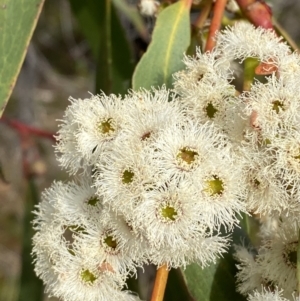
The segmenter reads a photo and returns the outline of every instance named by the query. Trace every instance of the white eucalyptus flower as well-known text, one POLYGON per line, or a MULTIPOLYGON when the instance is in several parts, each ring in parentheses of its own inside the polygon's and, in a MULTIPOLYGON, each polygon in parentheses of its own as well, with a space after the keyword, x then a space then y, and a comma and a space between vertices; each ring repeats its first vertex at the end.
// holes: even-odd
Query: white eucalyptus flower
POLYGON ((271 29, 267 30, 262 28, 255 28, 253 25, 246 22, 236 22, 233 27, 229 27, 217 34, 216 40, 217 50, 221 52, 223 56, 229 59, 239 59, 242 61, 249 57, 256 57, 262 62, 270 63, 270 60, 274 65, 278 65, 277 60, 290 54, 291 52, 289 47, 286 43, 282 41, 282 38, 277 36, 275 32, 271 29))
POLYGON ((259 82, 255 82, 250 91, 241 96, 247 104, 245 110, 247 115, 251 116, 255 110, 255 120, 253 120, 253 125, 257 128, 264 139, 268 139, 272 142, 273 139, 283 131, 288 131, 294 128, 299 129, 299 115, 298 113, 300 108, 299 101, 300 100, 299 91, 297 82, 290 83, 286 83, 281 79, 277 79, 273 74, 265 84, 259 82))
POLYGON ((68 108, 57 137, 59 143, 56 147, 57 151, 63 153, 59 159, 62 165, 70 169, 73 174, 81 168, 85 171, 86 165, 89 167, 96 163, 97 159, 103 151, 110 148, 112 143, 118 135, 123 123, 122 114, 123 109, 122 100, 118 97, 114 95, 107 96, 103 93, 100 95, 93 95, 88 99, 76 99, 70 98, 71 104, 68 108))
POLYGON ((78 250, 83 257, 90 257, 96 260, 103 269, 127 275, 126 273, 131 272, 136 273, 135 266, 141 266, 146 260, 147 241, 143 239, 143 236, 137 233, 130 222, 126 221, 122 215, 114 213, 113 211, 105 210, 97 217, 90 221, 89 226, 84 233, 81 233, 75 243, 74 249, 78 250))
POLYGON ((54 182, 51 187, 44 191, 42 195, 42 199, 35 212, 36 216, 33 221, 34 227, 37 231, 33 238, 34 247, 33 252, 38 259, 40 250, 47 253, 49 257, 62 257, 74 254, 74 241, 77 239, 80 232, 84 232, 89 225, 88 221, 94 213, 96 216, 102 210, 101 204, 94 203, 97 199, 95 195, 95 190, 88 185, 88 181, 83 181, 80 186, 73 182, 66 184, 59 182, 54 182))
MULTIPOLYGON (((178 101, 172 93, 164 87, 160 89, 153 89, 149 91, 141 89, 138 91, 132 91, 126 96, 124 101, 127 108, 124 112, 124 117, 126 120, 126 127, 123 129, 120 143, 124 144, 128 141, 134 149, 135 152, 146 147, 157 138, 159 132, 173 124, 177 124, 183 122, 184 116, 182 108, 178 101)), ((115 147, 122 147, 121 145, 115 147)))
POLYGON ((260 267, 261 274, 263 278, 281 288, 284 289, 285 294, 292 295, 293 292, 297 290, 297 257, 298 241, 299 225, 295 222, 286 220, 277 228, 275 233, 272 233, 271 239, 269 233, 264 233, 262 245, 258 251, 258 254, 256 258, 257 263, 260 267))
POLYGON ((80 301, 84 300, 89 301, 107 301, 105 300, 136 301, 140 299, 126 291, 121 291, 124 284, 123 276, 117 273, 101 268, 101 265, 97 261, 90 258, 85 258, 78 256, 74 256, 69 260, 61 261, 60 263, 55 265, 55 271, 58 275, 58 281, 50 289, 51 294, 65 301, 80 301))
POLYGON ((231 231, 235 225, 239 223, 238 216, 239 212, 246 212, 246 208, 244 200, 245 196, 245 187, 243 171, 241 164, 231 156, 229 152, 224 151, 211 157, 203 163, 197 171, 193 180, 193 184, 196 189, 196 196, 198 200, 198 205, 201 209, 202 221, 211 231, 215 230, 219 231, 222 226, 231 231))
POLYGON ((268 215, 279 214, 285 210, 289 210, 291 203, 290 195, 283 184, 283 182, 276 171, 273 166, 277 159, 276 158, 277 150, 269 147, 261 148, 254 148, 245 146, 242 150, 242 159, 244 162, 245 181, 247 188, 246 204, 248 211, 257 214, 268 215))
POLYGON ((190 237, 202 236, 205 231, 205 225, 200 223, 201 215, 200 206, 197 205, 198 200, 196 196, 196 190, 190 186, 188 182, 178 184, 170 182, 167 182, 166 184, 159 188, 151 190, 144 194, 144 198, 138 205, 133 214, 133 222, 136 223, 139 228, 142 228, 151 245, 158 246, 158 247, 163 246, 167 247, 176 245, 179 248, 183 248, 187 246, 187 242, 190 237))
POLYGON ((135 151, 134 144, 130 145, 128 143, 123 145, 117 144, 119 147, 103 156, 98 162, 96 166, 96 171, 94 177, 94 184, 97 189, 97 192, 100 198, 103 198, 103 203, 109 203, 115 211, 120 211, 126 215, 126 212, 130 213, 136 205, 144 192, 158 184, 159 181, 152 171, 149 159, 141 152, 135 151))
POLYGON ((239 246, 235 245, 235 249, 234 258, 238 262, 237 267, 238 271, 236 277, 237 275, 237 289, 240 293, 246 295, 256 289, 260 293, 263 289, 262 284, 267 284, 263 278, 261 274, 260 267, 256 261, 255 257, 257 252, 254 249, 250 250, 243 246, 239 246))
POLYGON ((175 91, 179 94, 182 105, 189 115, 199 122, 204 123, 210 121, 221 126, 225 124, 224 120, 230 109, 228 109, 234 105, 235 91, 234 85, 229 84, 232 78, 232 74, 230 70, 230 62, 219 55, 221 54, 217 51, 208 52, 203 54, 197 48, 196 57, 189 57, 185 56, 184 61, 187 69, 175 73, 174 78, 175 78, 174 87, 175 91))
POLYGON ((110 150, 113 142, 116 138, 122 128, 124 122, 122 116, 124 107, 121 98, 112 94, 107 96, 103 93, 99 95, 93 96, 89 99, 81 100, 73 100, 75 103, 78 102, 78 107, 74 112, 75 122, 80 126, 76 134, 77 144, 79 150, 82 154, 91 164, 95 164, 100 154, 106 149, 110 150))
POLYGON ((188 121, 182 124, 168 127, 168 128, 161 132, 160 137, 150 146, 152 151, 149 151, 150 162, 157 171, 158 174, 167 181, 171 179, 179 180, 183 178, 193 179, 196 171, 203 166, 208 157, 213 158, 222 152, 226 147, 226 137, 217 131, 212 125, 206 124, 195 123, 188 121))

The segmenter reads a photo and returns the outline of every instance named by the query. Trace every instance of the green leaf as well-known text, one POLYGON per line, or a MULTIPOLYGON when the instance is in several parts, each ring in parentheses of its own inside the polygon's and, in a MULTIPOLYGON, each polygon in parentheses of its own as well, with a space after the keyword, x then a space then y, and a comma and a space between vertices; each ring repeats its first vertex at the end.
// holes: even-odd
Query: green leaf
POLYGON ((77 20, 80 30, 85 37, 91 49, 93 55, 95 59, 97 58, 101 39, 101 23, 98 19, 104 16, 102 15, 106 12, 101 10, 103 9, 104 0, 100 1, 88 0, 84 1, 80 0, 70 0, 70 4, 73 12, 77 20))
MULTIPOLYGON (((235 275, 237 271, 232 255, 233 253, 233 247, 231 247, 228 253, 224 254, 217 262, 203 269, 197 264, 194 263, 188 266, 183 272, 188 288, 192 296, 198 301, 238 301, 244 301, 247 299, 236 291, 236 282, 235 275)), ((241 237, 245 237, 245 233, 237 228, 233 236, 234 243, 239 244, 241 237)))
POLYGON ((34 30, 43 5, 44 0, 26 0, 22 1, 12 0, 0 0, 0 118, 2 114, 14 87, 23 62, 34 30))
POLYGON ((132 54, 126 36, 114 7, 112 5, 110 0, 103 0, 99 1, 89 0, 84 1, 80 0, 70 0, 71 6, 76 17, 81 30, 86 37, 91 48, 94 57, 97 61, 96 82, 96 92, 104 91, 106 93, 124 94, 130 86, 130 81, 134 67, 132 54))
POLYGON ((128 290, 139 295, 140 295, 140 291, 139 282, 138 278, 134 275, 135 276, 131 276, 127 277, 126 281, 127 289, 128 290))
POLYGON ((180 269, 172 269, 169 273, 167 284, 164 297, 164 301, 183 301, 181 300, 188 301, 195 301, 195 300, 190 294, 186 285, 185 280, 182 273, 180 269))
POLYGON ((185 1, 180 1, 171 5, 165 9, 159 14, 150 45, 138 64, 135 70, 133 78, 133 89, 137 90, 142 87, 149 89, 153 86, 160 86, 164 84, 168 87, 172 87, 172 74, 177 71, 183 69, 184 65, 182 61, 183 55, 190 43, 190 33, 189 6, 185 1))
POLYGON ((113 6, 111 6, 111 14, 109 17, 109 11, 103 18, 103 25, 101 26, 103 29, 103 40, 101 41, 98 55, 96 81, 96 91, 102 90, 106 93, 125 94, 130 86, 130 80, 133 73, 134 67, 132 55, 122 27, 115 10, 113 6))

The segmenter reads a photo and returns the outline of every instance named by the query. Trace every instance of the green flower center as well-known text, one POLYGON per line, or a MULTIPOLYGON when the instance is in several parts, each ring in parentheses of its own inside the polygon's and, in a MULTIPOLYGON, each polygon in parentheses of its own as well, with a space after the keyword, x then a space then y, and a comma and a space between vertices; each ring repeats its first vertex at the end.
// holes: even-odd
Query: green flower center
POLYGON ((212 103, 208 103, 208 104, 205 109, 206 112, 208 117, 212 119, 213 117, 214 119, 215 115, 218 111, 213 105, 212 103))
POLYGON ((282 101, 276 100, 272 102, 273 105, 272 109, 278 114, 280 111, 281 110, 283 111, 284 110, 284 106, 282 101))
POLYGON ((87 204, 93 206, 95 206, 100 200, 96 197, 92 197, 88 200, 87 204))
POLYGON ((117 247, 117 241, 112 237, 114 236, 108 236, 104 239, 104 243, 111 248, 114 249, 117 247))
POLYGON ((263 141, 263 145, 270 145, 271 144, 271 140, 267 138, 263 141))
POLYGON ((198 155, 198 153, 197 152, 185 147, 185 148, 180 149, 177 155, 177 158, 180 159, 189 164, 193 163, 196 159, 198 155))
POLYGON ((125 184, 129 184, 133 182, 134 177, 135 173, 130 170, 125 170, 124 172, 123 170, 122 179, 122 183, 125 184))
POLYGON ((167 206, 161 209, 161 213, 164 218, 169 219, 173 221, 175 221, 177 214, 176 210, 173 207, 167 206))
POLYGON ((216 195, 220 195, 223 193, 224 189, 224 184, 222 180, 217 176, 214 175, 212 178, 214 179, 206 180, 205 185, 206 186, 205 191, 209 193, 212 196, 216 195))
POLYGON ((115 131, 115 127, 114 129, 112 118, 108 118, 108 119, 99 123, 98 126, 99 131, 103 134, 110 134, 108 133, 113 132, 115 131))
POLYGON ((84 282, 88 283, 92 283, 98 278, 95 275, 88 270, 83 270, 81 273, 81 277, 84 282))

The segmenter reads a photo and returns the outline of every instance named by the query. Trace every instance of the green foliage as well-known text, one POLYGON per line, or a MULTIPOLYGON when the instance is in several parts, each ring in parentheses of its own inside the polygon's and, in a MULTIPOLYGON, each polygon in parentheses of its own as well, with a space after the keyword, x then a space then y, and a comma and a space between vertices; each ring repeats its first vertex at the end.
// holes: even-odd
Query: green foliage
POLYGON ((73 12, 77 20, 80 29, 90 46, 92 53, 95 59, 97 57, 100 46, 101 36, 101 23, 100 19, 99 14, 105 15, 105 11, 101 12, 106 1, 97 1, 89 0, 85 1, 75 0, 70 0, 70 4, 73 12))
POLYGON ((14 87, 23 62, 26 54, 29 43, 43 5, 44 0, 28 0, 24 1, 8 0, 0 0, 0 116, 1 116, 14 87))
MULTIPOLYGON (((186 281, 186 284, 192 296, 198 301, 244 301, 247 299, 236 292, 236 282, 235 275, 237 271, 233 257, 233 247, 230 247, 229 252, 223 255, 223 258, 218 259, 216 263, 202 269, 198 264, 194 263, 190 265, 184 270, 182 272, 186 281)), ((233 243, 240 244, 241 238, 245 238, 245 234, 241 229, 236 228, 233 235, 233 243)))
POLYGON ((190 43, 190 31, 189 8, 184 1, 180 1, 169 6, 160 13, 157 19, 152 38, 152 40, 146 52, 136 67, 133 77, 133 89, 137 90, 141 87, 148 89, 152 86, 156 87, 165 84, 168 88, 172 88, 172 74, 177 71, 183 69, 184 65, 182 61, 183 55, 190 43))
POLYGON ((180 269, 172 269, 169 273, 168 280, 165 292, 164 301, 196 301, 191 295, 186 284, 186 282, 180 269))
POLYGON ((85 1, 77 0, 71 0, 70 2, 74 13, 77 18, 78 23, 82 32, 85 36, 91 48, 94 57, 97 61, 96 80, 96 93, 103 91, 107 94, 112 93, 119 94, 124 94, 130 86, 130 81, 134 67, 132 54, 123 29, 117 15, 114 7, 109 0, 97 1, 89 0, 85 1))

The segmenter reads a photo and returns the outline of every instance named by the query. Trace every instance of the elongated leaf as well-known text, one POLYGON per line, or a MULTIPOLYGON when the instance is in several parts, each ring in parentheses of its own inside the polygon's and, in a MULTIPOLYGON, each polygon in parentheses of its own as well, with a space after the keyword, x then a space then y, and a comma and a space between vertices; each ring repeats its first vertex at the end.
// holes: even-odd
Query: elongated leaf
POLYGON ((96 84, 96 91, 98 94, 101 90, 107 93, 124 94, 130 86, 130 81, 133 71, 133 60, 131 51, 123 29, 115 9, 110 0, 103 0, 99 1, 89 0, 84 1, 80 0, 70 0, 71 6, 77 18, 78 23, 90 46, 94 57, 97 61, 96 84))
MULTIPOLYGON (((194 263, 188 266, 183 272, 188 288, 192 296, 198 301, 238 301, 246 301, 245 297, 236 292, 236 282, 235 275, 237 271, 232 255, 234 249, 231 247, 224 257, 219 259, 216 264, 212 264, 208 267, 202 269, 199 265, 194 263)), ((239 229, 236 229, 232 240, 236 243, 240 243, 240 237, 245 237, 245 233, 239 229)))
POLYGON ((26 0, 22 1, 14 0, 0 0, 0 116, 1 116, 8 100, 15 85, 16 81, 18 75, 25 57, 29 43, 43 5, 44 0, 26 0))
POLYGON ((95 59, 97 58, 101 39, 102 34, 101 23, 98 19, 102 18, 105 13, 103 10, 105 2, 104 0, 100 1, 88 0, 84 1, 80 0, 70 0, 70 4, 73 12, 76 18, 81 31, 85 37, 91 49, 93 55, 95 59))
POLYGON ((107 3, 106 8, 107 14, 102 18, 103 23, 101 27, 103 30, 102 40, 100 43, 100 47, 98 55, 96 80, 96 92, 102 90, 107 93, 125 94, 130 86, 130 80, 132 76, 134 68, 132 56, 123 30, 113 5, 107 3), (111 5, 110 17, 107 6, 111 5))
POLYGON ((164 297, 164 301, 183 301, 181 300, 188 301, 196 301, 190 294, 189 292, 182 273, 180 269, 172 269, 169 273, 168 280, 166 288, 164 297))
POLYGON ((133 78, 133 89, 138 89, 141 87, 148 89, 152 86, 156 87, 164 84, 168 87, 172 87, 172 74, 185 66, 182 64, 183 55, 190 43, 190 32, 189 9, 189 5, 183 1, 179 1, 163 10, 159 15, 154 30, 151 42, 146 52, 136 67, 133 78))

